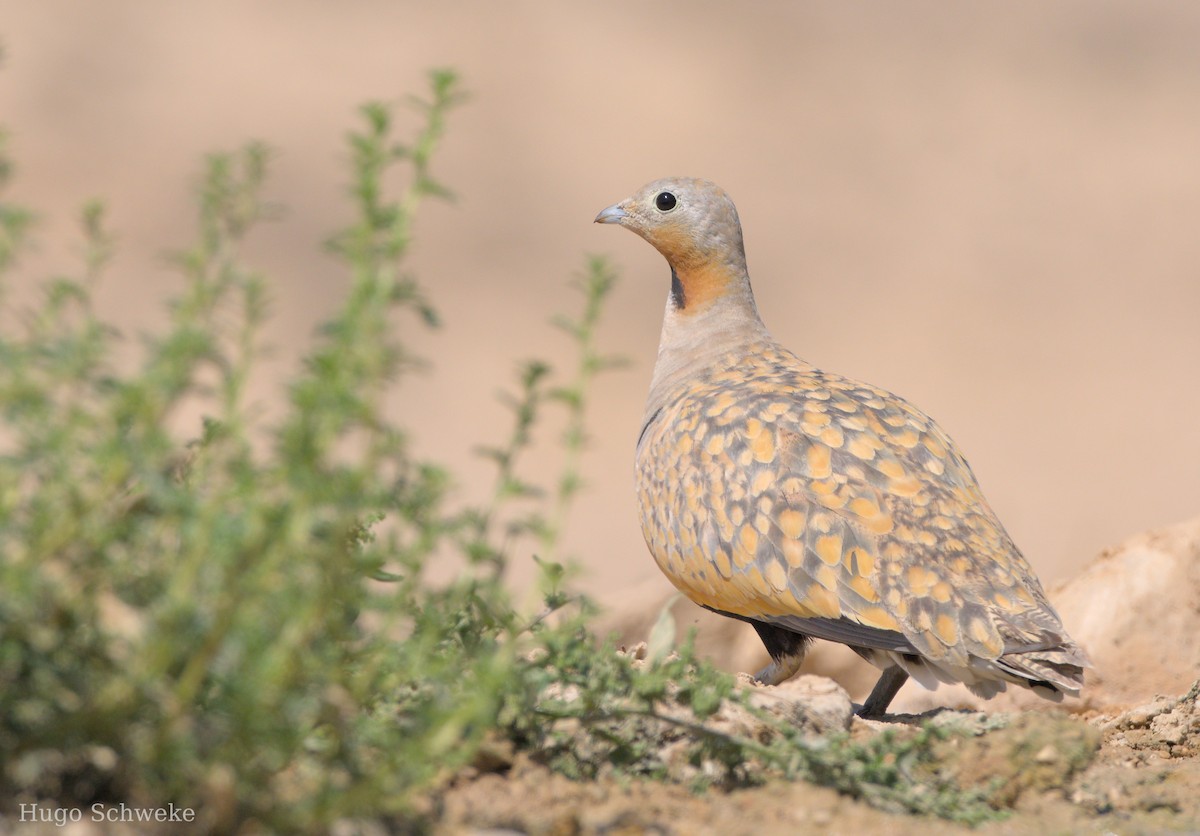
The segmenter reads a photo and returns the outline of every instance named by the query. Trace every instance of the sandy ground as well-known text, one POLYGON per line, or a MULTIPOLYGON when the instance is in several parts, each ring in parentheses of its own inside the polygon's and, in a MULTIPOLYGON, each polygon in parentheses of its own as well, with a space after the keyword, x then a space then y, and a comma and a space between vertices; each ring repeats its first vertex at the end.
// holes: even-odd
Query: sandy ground
MULTIPOLYGON (((430 805, 438 816, 437 832, 445 834, 685 834, 692 835, 816 833, 829 834, 1025 834, 1070 833, 1123 834, 1197 832, 1200 821, 1200 712, 1193 692, 1188 699, 1163 700, 1130 712, 1071 720, 1053 714, 977 715, 994 730, 957 740, 945 748, 941 767, 967 787, 995 781, 1004 787, 998 798, 1007 815, 973 828, 934 818, 884 812, 833 791, 803 782, 774 781, 757 787, 727 791, 712 788, 698 795, 681 786, 609 778, 587 783, 569 781, 522 757, 502 771, 464 775, 430 805)), ((889 728, 895 734, 909 733, 905 721, 926 717, 876 723, 855 719, 850 732, 859 738, 889 728)), ((970 723, 977 717, 942 713, 939 720, 970 723)))

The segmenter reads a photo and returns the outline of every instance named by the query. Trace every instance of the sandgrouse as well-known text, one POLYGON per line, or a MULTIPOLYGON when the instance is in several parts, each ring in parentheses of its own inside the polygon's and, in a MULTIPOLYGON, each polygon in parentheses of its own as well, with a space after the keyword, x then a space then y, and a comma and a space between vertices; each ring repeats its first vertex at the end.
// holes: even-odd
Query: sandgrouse
POLYGON ((795 675, 811 637, 841 642, 884 671, 861 712, 880 716, 909 675, 928 688, 956 680, 986 699, 1015 683, 1056 701, 1079 692, 1088 657, 1068 636, 1033 572, 985 500, 965 459, 942 429, 916 407, 885 390, 817 369, 772 340, 758 315, 746 267, 741 227, 734 204, 716 184, 700 179, 670 178, 651 182, 631 197, 600 212, 595 222, 617 224, 642 236, 668 260, 671 281, 658 355, 636 451, 636 479, 642 532, 657 564, 675 586, 701 607, 752 624, 773 661, 756 678, 771 685, 795 675))

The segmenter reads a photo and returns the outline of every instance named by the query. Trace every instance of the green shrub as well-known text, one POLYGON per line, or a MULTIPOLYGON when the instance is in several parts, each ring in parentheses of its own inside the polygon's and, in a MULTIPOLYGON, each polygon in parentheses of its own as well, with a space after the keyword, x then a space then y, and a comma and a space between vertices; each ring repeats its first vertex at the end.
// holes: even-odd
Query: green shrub
MULTIPOLYGON (((366 106, 363 128, 350 136, 356 221, 330 242, 350 273, 350 293, 288 389, 288 411, 277 424, 265 427, 245 397, 266 310, 266 282, 242 261, 238 247, 269 210, 262 197, 269 155, 261 146, 210 158, 201 191, 198 241, 175 259, 187 282, 135 370, 117 368, 118 336, 92 312, 91 293, 112 244, 98 205, 85 210, 86 255, 80 277, 54 279, 19 337, 9 321, 0 344, 0 401, 4 423, 0 464, 0 674, 9 686, 0 691, 0 745, 4 796, 82 804, 104 798, 197 806, 215 827, 253 816, 281 827, 328 821, 343 815, 403 813, 413 788, 471 756, 473 743, 491 726, 512 669, 515 615, 498 580, 503 559, 484 515, 447 508, 448 475, 415 455, 402 428, 383 409, 384 396, 411 364, 402 339, 403 310, 432 325, 437 316, 402 266, 420 201, 446 192, 430 175, 430 159, 458 90, 453 74, 435 72, 423 127, 409 146, 394 141, 389 107, 366 106), (421 575, 438 549, 464 554, 464 574, 447 588, 430 589, 421 575), (186 442, 168 429, 177 412, 198 407, 206 414, 197 438, 186 442), (406 189, 392 196, 382 184, 401 165, 411 172, 406 189)), ((30 214, 7 206, 1 218, 0 263, 10 270, 28 236, 30 214)), ((526 375, 526 394, 540 396, 544 371, 526 375)), ((591 274, 596 297, 608 274, 596 263, 591 274)), ((504 472, 527 440, 511 443, 504 472)), ((495 504, 513 492, 508 475, 495 504)))

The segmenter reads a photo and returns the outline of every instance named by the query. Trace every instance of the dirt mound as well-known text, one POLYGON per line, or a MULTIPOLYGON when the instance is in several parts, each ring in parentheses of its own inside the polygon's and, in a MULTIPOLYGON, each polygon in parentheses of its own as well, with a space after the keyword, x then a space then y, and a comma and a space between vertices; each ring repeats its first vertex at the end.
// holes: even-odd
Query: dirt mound
POLYGON ((1066 623, 1090 654, 1096 667, 1088 688, 1088 702, 1095 705, 1131 705, 1148 700, 1158 694, 1178 694, 1200 675, 1200 517, 1187 523, 1136 536, 1117 548, 1105 551, 1076 578, 1055 591, 1054 598, 1066 623))

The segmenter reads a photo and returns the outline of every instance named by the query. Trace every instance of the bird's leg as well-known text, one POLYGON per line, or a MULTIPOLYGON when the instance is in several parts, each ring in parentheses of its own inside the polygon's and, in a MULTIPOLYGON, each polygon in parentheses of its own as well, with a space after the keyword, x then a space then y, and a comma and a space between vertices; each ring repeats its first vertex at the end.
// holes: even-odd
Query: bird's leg
POLYGON ((755 680, 764 685, 777 685, 789 679, 796 674, 802 665, 804 658, 804 651, 799 653, 785 656, 775 659, 769 664, 754 675, 755 680))
POLYGON ((858 713, 861 717, 879 717, 884 715, 892 700, 908 678, 908 674, 896 664, 884 670, 866 701, 858 713))
POLYGON ((751 620, 772 660, 770 664, 755 674, 755 679, 764 685, 776 685, 785 681, 795 675, 803 663, 807 646, 811 639, 807 636, 766 623, 751 620))

